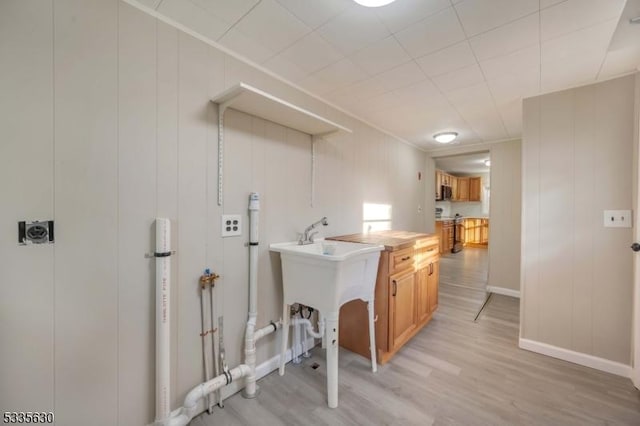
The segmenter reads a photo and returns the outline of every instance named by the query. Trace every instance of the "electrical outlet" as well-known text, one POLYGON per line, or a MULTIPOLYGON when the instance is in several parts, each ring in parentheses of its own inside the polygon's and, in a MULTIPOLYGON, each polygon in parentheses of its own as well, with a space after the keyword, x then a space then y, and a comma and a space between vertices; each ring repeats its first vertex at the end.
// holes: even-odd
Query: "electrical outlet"
POLYGON ((604 210, 604 227, 630 228, 632 227, 632 221, 631 210, 604 210))
POLYGON ((223 237, 242 236, 241 215, 221 215, 221 236, 223 237))

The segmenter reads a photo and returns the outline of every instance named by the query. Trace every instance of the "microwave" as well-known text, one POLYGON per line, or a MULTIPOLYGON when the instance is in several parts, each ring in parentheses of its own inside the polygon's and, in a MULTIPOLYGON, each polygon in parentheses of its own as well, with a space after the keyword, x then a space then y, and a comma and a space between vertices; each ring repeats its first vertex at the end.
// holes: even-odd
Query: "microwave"
POLYGON ((451 200, 452 196, 452 189, 450 186, 442 185, 441 188, 441 200, 451 200))

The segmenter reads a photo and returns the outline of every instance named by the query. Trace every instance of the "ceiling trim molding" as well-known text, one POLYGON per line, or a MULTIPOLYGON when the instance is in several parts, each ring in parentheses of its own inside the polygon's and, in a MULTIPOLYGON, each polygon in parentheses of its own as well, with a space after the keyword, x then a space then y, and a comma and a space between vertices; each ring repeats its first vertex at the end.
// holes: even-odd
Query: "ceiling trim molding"
POLYGON ((436 158, 460 154, 465 154, 486 151, 490 151, 491 147, 498 144, 521 141, 521 138, 508 138, 491 141, 468 144, 464 144, 446 147, 427 151, 427 154, 432 158, 436 158))
POLYGON ((135 0, 119 0, 189 35, 258 70, 274 78, 338 111, 391 137, 400 142, 410 146, 423 152, 429 152, 426 148, 419 146, 387 130, 380 127, 361 117, 334 104, 319 96, 312 93, 266 68, 235 52, 213 40, 198 33, 182 24, 135 0))

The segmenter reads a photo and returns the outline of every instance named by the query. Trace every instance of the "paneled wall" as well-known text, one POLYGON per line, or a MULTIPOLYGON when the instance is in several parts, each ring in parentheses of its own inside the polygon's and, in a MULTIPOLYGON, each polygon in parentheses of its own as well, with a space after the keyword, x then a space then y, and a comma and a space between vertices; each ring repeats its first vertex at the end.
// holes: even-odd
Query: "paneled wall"
MULTIPOLYGON (((361 231, 362 202, 389 203, 393 205, 393 228, 425 231, 425 180, 418 181, 418 172, 425 176, 425 153, 390 137, 118 0, 8 0, 0 2, 0 193, 3 197, 0 212, 0 410, 54 411, 59 425, 142 425, 154 420, 154 263, 143 255, 154 248, 154 217, 170 217, 175 255, 172 259, 172 408, 179 406, 187 391, 203 380, 198 277, 207 266, 222 276, 217 285, 217 306, 225 318, 225 342, 230 365, 240 363, 248 294, 247 204, 250 191, 261 193, 259 275, 259 325, 281 316, 281 286, 278 258, 268 252, 268 243, 293 240, 304 227, 326 214, 331 224, 321 232, 327 236, 361 231), (310 136, 230 109, 226 116, 225 193, 223 207, 217 206, 217 107, 208 99, 239 81, 245 81, 354 129, 353 134, 340 133, 317 142, 315 204, 310 207, 310 136), (17 244, 17 221, 55 218, 56 244, 24 247, 17 244), (220 238, 220 214, 240 213, 246 222, 242 238, 220 238)), ((258 364, 277 354, 277 338, 271 335, 259 344, 258 364)))
POLYGON ((511 290, 515 292, 520 292, 521 200, 521 140, 508 142, 492 144, 490 153, 491 157, 490 206, 489 249, 489 270, 488 285, 494 288, 511 290))
POLYGON ((523 158, 523 213, 521 337, 530 340, 628 365, 630 361, 632 291, 632 253, 628 247, 632 239, 632 230, 628 228, 603 228, 603 213, 604 209, 632 209, 634 75, 605 82, 528 99, 524 103, 523 158))

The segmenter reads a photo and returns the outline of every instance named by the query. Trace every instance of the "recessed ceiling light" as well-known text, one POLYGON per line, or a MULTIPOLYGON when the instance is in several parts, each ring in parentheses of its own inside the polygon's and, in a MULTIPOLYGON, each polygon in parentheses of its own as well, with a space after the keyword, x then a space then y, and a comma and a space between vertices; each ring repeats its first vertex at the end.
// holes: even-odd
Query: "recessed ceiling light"
POLYGON ((444 144, 449 143, 456 139, 458 135, 458 133, 454 132, 441 132, 443 133, 438 133, 433 136, 436 141, 444 144))
POLYGON ((485 160, 484 159, 484 164, 488 167, 490 167, 491 163, 491 160, 489 159, 485 160))
POLYGON ((384 6, 391 3, 396 0, 354 0, 356 3, 366 7, 379 7, 384 6))

